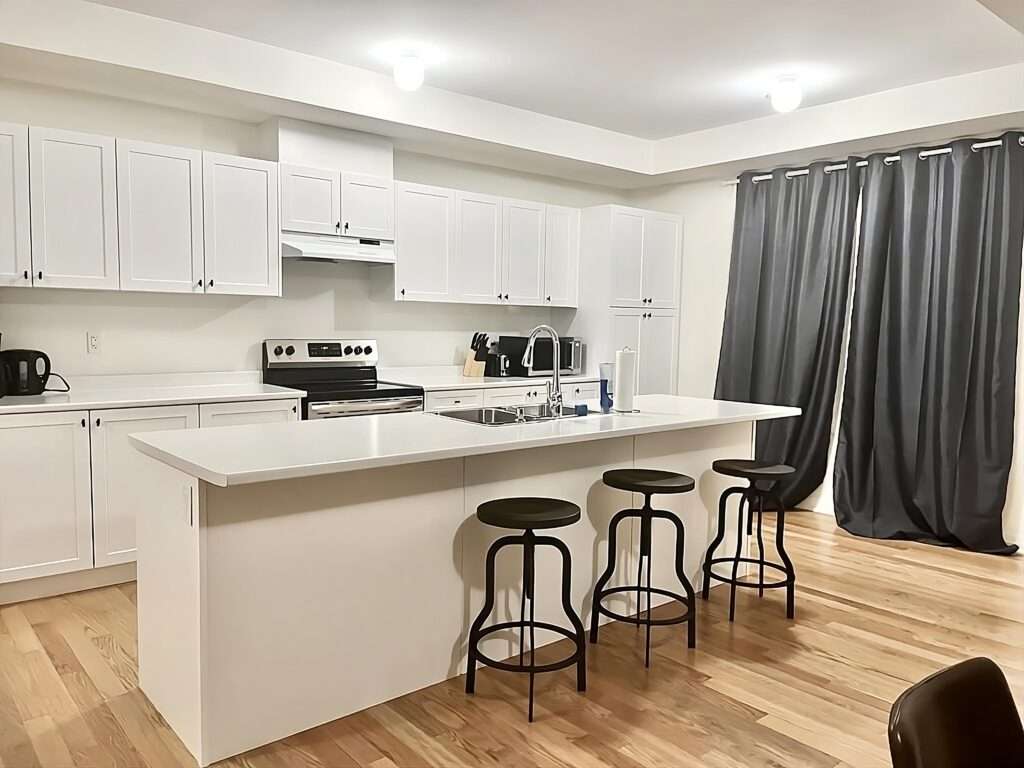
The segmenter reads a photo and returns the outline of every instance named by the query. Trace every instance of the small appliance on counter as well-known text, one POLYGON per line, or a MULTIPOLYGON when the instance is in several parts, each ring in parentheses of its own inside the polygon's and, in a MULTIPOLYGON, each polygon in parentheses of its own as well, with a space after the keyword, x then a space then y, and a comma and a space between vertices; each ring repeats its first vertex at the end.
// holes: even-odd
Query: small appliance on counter
MULTIPOLYGON (((551 376, 553 365, 553 348, 551 338, 536 338, 531 365, 525 366, 522 362, 529 338, 520 336, 499 336, 496 353, 507 356, 508 360, 508 373, 502 375, 522 377, 551 376)), ((584 358, 585 346, 580 339, 573 337, 559 337, 560 353, 560 375, 582 375, 584 370, 584 358)))
POLYGON ((53 376, 61 380, 65 388, 57 391, 69 391, 70 387, 62 376, 51 372, 51 359, 42 351, 23 349, 0 350, 0 395, 23 396, 41 395, 47 388, 48 379, 53 376))
POLYGON ((489 352, 485 364, 484 376, 494 378, 510 376, 509 370, 510 362, 509 355, 496 352, 489 352))
POLYGON ((302 399, 302 419, 312 420, 374 414, 388 414, 424 410, 424 391, 421 387, 378 381, 376 364, 378 360, 377 344, 375 340, 314 339, 268 339, 263 342, 263 383, 306 390, 307 396, 302 399))

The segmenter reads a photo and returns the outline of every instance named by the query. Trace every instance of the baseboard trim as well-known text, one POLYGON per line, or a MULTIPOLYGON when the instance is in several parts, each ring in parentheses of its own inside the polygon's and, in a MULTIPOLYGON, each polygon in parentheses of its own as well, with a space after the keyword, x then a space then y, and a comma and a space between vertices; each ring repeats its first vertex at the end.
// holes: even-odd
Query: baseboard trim
POLYGON ((136 580, 136 563, 126 563, 110 566, 8 583, 0 585, 0 605, 3 605, 103 587, 136 580))

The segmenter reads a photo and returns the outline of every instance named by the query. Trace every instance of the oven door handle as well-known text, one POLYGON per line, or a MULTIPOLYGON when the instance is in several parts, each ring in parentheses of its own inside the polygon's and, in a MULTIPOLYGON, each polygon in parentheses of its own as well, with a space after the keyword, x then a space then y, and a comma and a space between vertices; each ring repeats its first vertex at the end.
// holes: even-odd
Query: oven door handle
POLYGON ((363 400, 339 401, 309 404, 308 408, 311 418, 323 418, 403 412, 422 410, 423 406, 423 397, 408 397, 380 400, 363 400))

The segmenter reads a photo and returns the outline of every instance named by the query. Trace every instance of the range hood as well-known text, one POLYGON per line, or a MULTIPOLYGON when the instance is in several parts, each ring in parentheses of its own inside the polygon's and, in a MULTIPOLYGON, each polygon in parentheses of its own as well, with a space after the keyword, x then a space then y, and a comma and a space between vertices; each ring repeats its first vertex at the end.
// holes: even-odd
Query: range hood
POLYGON ((281 238, 281 252, 283 258, 290 258, 321 261, 359 261, 377 263, 395 263, 394 243, 390 241, 363 238, 300 234, 283 232, 281 238))

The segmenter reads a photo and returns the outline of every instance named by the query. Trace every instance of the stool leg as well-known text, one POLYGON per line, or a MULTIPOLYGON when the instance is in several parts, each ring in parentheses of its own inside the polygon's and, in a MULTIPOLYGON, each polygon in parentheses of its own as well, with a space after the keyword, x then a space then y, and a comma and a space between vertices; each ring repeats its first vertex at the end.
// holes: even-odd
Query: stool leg
POLYGON ((593 591, 590 634, 590 643, 597 643, 599 623, 599 609, 604 589, 614 572, 616 563, 617 543, 617 528, 621 521, 632 514, 632 510, 623 510, 615 514, 609 524, 607 565, 605 570, 599 578, 593 591))
POLYGON ((711 580, 711 563, 716 549, 724 540, 726 529, 727 502, 730 496, 736 493, 742 493, 745 489, 738 487, 732 487, 723 492, 720 498, 718 521, 718 527, 715 537, 709 546, 704 559, 703 570, 702 597, 705 600, 709 599, 711 580))
POLYGON ((471 626, 468 642, 468 652, 466 686, 466 694, 474 694, 479 635, 484 623, 493 609, 495 598, 495 562, 498 551, 506 545, 522 542, 522 537, 514 536, 500 538, 493 543, 487 552, 485 570, 485 604, 471 626))
POLYGON ((675 571, 678 579, 683 586, 687 597, 689 618, 687 622, 688 638, 688 647, 693 649, 696 645, 696 625, 697 619, 695 590, 686 575, 684 567, 685 545, 685 528, 682 522, 677 516, 661 512, 655 512, 655 516, 671 521, 676 529, 675 571))
POLYGON ((533 722, 534 716, 534 695, 535 673, 533 669, 535 666, 535 601, 531 594, 530 601, 530 658, 529 687, 528 722, 533 722))
POLYGON ((764 495, 762 492, 758 497, 757 539, 759 556, 759 583, 758 596, 763 598, 764 590, 765 550, 764 546, 762 525, 764 505, 764 495))
POLYGON ((562 575, 562 591, 561 596, 563 610, 575 630, 577 650, 577 689, 581 692, 586 690, 587 683, 586 660, 586 634, 581 620, 572 606, 571 581, 572 559, 568 547, 559 539, 552 537, 544 537, 538 540, 555 547, 561 553, 563 566, 562 575))
POLYGON ((650 495, 645 495, 641 519, 638 580, 637 628, 639 629, 642 605, 641 600, 641 588, 640 575, 643 568, 644 558, 646 558, 647 575, 646 580, 646 603, 645 650, 645 667, 649 668, 650 664, 651 625, 651 605, 652 601, 651 586, 652 556, 652 512, 650 495))
POLYGON ((732 582, 730 585, 730 596, 729 619, 730 623, 734 620, 735 612, 735 605, 739 565, 742 555, 744 539, 743 533, 744 517, 744 507, 750 507, 750 501, 747 493, 745 491, 740 501, 737 534, 737 546, 732 571, 732 582))
POLYGON ((776 546, 784 565, 787 576, 787 619, 795 619, 795 569, 789 556, 784 547, 784 532, 785 510, 781 500, 777 493, 772 493, 772 499, 777 511, 776 546))

